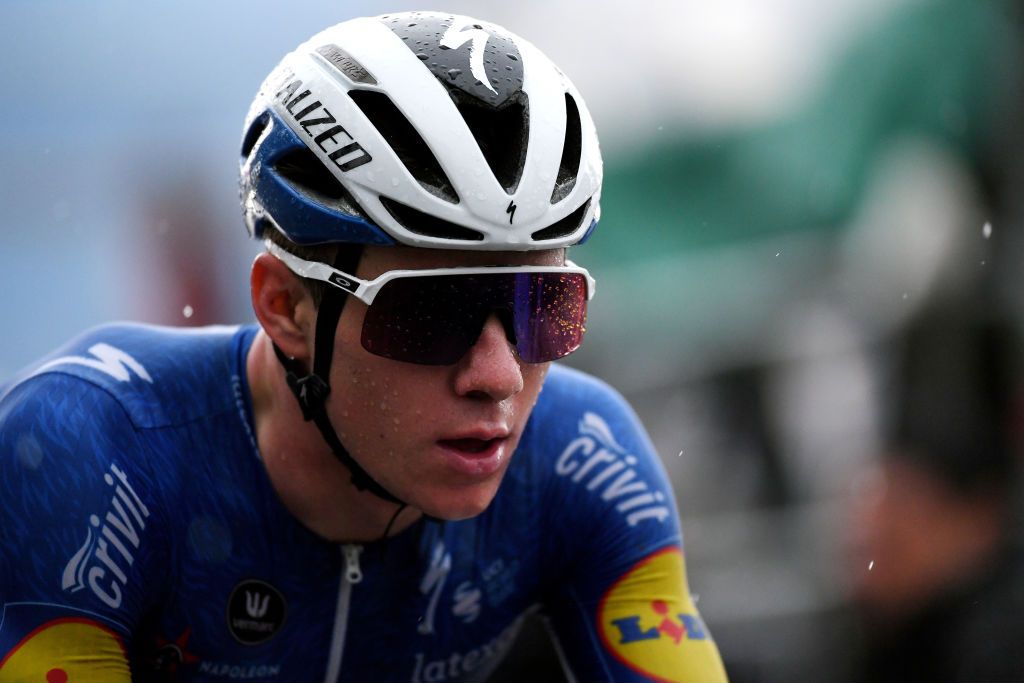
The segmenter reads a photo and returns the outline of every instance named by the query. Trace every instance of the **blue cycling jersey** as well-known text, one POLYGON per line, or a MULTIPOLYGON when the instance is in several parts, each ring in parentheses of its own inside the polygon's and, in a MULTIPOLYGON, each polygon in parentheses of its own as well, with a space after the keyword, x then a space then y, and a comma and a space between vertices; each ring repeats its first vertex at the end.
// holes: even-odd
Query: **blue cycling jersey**
POLYGON ((688 597, 676 509, 665 474, 633 412, 609 387, 577 371, 553 366, 497 495, 483 515, 457 522, 420 521, 391 540, 363 544, 330 543, 305 528, 282 506, 265 471, 256 443, 244 359, 257 331, 255 327, 179 330, 117 324, 88 332, 0 391, 0 680, 48 681, 119 680, 407 681, 414 683, 484 680, 499 664, 525 615, 539 609, 547 619, 566 668, 582 681, 724 681, 716 648, 688 597))

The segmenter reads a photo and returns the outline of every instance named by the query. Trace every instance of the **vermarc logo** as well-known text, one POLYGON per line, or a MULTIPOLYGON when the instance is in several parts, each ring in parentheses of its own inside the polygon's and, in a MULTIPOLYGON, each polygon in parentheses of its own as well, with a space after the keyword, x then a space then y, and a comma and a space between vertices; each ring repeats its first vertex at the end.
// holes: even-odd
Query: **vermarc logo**
POLYGON ((254 645, 267 641, 277 633, 285 622, 287 607, 283 596, 277 589, 268 583, 254 579, 248 579, 237 584, 229 597, 227 609, 227 625, 232 636, 241 643, 248 645, 254 645))

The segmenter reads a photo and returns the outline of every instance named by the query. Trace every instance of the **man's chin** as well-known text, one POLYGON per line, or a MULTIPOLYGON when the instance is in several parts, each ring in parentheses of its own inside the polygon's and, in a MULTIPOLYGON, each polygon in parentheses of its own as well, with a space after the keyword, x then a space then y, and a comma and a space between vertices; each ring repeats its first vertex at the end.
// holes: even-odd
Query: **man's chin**
POLYGON ((448 521, 457 521, 472 518, 481 514, 490 506, 497 492, 497 486, 492 487, 480 487, 484 490, 474 490, 460 489, 439 494, 432 497, 418 506, 424 513, 432 517, 448 521))

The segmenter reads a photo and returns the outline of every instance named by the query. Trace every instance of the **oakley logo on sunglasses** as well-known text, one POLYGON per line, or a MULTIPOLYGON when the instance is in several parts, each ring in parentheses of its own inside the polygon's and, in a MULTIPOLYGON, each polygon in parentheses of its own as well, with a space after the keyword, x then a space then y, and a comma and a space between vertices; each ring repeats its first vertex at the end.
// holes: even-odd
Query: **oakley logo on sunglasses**
POLYGON ((334 271, 329 277, 329 282, 342 289, 350 293, 355 292, 358 287, 358 285, 340 274, 334 271))

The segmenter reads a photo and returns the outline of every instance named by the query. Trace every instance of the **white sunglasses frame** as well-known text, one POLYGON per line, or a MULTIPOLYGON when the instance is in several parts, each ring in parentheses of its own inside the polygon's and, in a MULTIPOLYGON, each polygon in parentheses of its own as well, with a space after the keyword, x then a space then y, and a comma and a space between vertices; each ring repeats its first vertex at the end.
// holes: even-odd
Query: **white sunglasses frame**
POLYGON ((584 275, 587 283, 587 301, 593 299, 596 288, 596 281, 586 269, 567 260, 564 266, 498 266, 458 267, 412 270, 403 269, 386 271, 372 280, 364 280, 334 268, 321 262, 305 260, 289 252, 268 239, 264 243, 269 253, 279 259, 296 275, 328 283, 354 296, 369 306, 386 283, 395 279, 437 276, 515 273, 571 273, 584 275))

